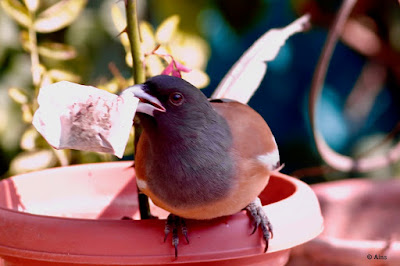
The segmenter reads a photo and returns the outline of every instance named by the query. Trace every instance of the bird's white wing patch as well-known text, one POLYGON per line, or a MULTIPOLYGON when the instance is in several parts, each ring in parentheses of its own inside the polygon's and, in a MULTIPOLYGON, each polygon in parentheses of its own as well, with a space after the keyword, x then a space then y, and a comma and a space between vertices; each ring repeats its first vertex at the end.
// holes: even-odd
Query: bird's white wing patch
POLYGON ((277 147, 276 149, 271 152, 264 154, 258 156, 257 159, 262 163, 271 171, 275 170, 279 165, 280 160, 279 151, 277 147))
POLYGON ((140 190, 143 190, 147 188, 147 184, 146 181, 136 178, 137 185, 140 190))

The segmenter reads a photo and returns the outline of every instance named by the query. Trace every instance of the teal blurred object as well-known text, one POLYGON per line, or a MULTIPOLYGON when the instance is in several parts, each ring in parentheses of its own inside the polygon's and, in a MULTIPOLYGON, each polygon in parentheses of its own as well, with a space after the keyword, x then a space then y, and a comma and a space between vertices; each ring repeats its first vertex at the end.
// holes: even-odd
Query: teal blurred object
MULTIPOLYGON (((282 171, 288 173, 301 168, 323 164, 315 149, 310 130, 308 116, 308 95, 311 81, 320 53, 325 41, 328 29, 316 25, 308 32, 293 36, 281 50, 276 59, 268 64, 267 73, 259 89, 249 103, 255 109, 265 118, 274 133, 281 151, 281 157, 286 166, 282 171)), ((343 110, 345 102, 360 74, 367 59, 343 43, 339 43, 331 60, 318 110, 318 126, 330 146, 339 152, 352 155, 353 145, 364 136, 381 132, 389 132, 400 118, 398 84, 390 84, 385 86, 379 93, 371 110, 368 118, 358 130, 345 116, 343 110)), ((245 30, 236 31, 217 8, 210 9, 203 13, 201 26, 212 47, 212 55, 208 65, 207 71, 211 78, 211 83, 205 92, 210 95, 213 90, 232 65, 240 56, 262 33, 271 28, 285 26, 299 16, 294 11, 290 1, 264 1, 266 7, 256 24, 252 25, 245 30)), ((328 6, 330 11, 334 11, 337 5, 328 6)), ((241 11, 246 15, 246 10, 241 11)))

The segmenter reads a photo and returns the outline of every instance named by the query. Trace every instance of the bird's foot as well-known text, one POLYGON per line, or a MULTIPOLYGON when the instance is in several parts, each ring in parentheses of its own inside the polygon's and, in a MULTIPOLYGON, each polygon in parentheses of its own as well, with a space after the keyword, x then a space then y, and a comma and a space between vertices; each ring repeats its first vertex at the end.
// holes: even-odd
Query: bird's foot
POLYGON ((267 251, 269 244, 269 239, 273 237, 273 233, 272 226, 268 218, 262 208, 261 200, 257 197, 254 201, 249 204, 245 209, 248 211, 253 219, 254 229, 252 233, 250 234, 254 234, 258 227, 260 227, 262 231, 264 240, 265 240, 266 244, 264 251, 265 252, 267 251))
POLYGON ((167 218, 164 231, 165 232, 164 243, 169 235, 172 231, 172 245, 174 246, 175 250, 175 258, 179 257, 178 256, 178 251, 179 237, 178 230, 180 226, 181 230, 181 231, 186 240, 187 243, 189 243, 188 234, 188 232, 185 220, 182 218, 173 214, 169 214, 168 218, 167 218))

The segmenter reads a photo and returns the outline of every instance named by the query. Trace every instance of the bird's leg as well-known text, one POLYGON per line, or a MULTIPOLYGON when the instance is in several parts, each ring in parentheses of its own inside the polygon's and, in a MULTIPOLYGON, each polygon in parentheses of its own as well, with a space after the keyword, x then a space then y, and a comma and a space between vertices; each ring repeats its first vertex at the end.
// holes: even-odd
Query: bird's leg
POLYGON ((169 214, 168 218, 167 218, 164 230, 165 234, 164 241, 165 242, 168 236, 172 229, 172 245, 174 246, 175 250, 175 258, 179 257, 178 256, 178 251, 179 237, 178 230, 180 226, 181 230, 181 231, 185 238, 187 243, 189 243, 188 234, 188 232, 185 220, 182 218, 173 214, 169 214))
POLYGON ((250 214, 253 219, 254 229, 252 233, 253 235, 259 226, 260 227, 262 231, 264 240, 265 240, 266 244, 264 252, 266 252, 268 248, 269 244, 269 239, 273 237, 273 233, 272 226, 264 211, 263 211, 261 202, 259 198, 258 197, 245 208, 250 214))

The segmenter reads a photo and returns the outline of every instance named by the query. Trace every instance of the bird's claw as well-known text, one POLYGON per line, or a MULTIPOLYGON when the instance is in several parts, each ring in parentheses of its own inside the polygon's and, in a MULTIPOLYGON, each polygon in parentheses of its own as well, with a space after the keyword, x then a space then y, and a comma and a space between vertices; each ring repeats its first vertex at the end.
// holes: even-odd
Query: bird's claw
POLYGON ((255 233, 258 227, 260 227, 262 231, 264 240, 265 240, 266 244, 264 251, 265 253, 268 249, 269 243, 269 238, 270 240, 273 236, 273 231, 272 226, 268 218, 262 208, 262 206, 261 202, 259 198, 257 198, 247 206, 246 209, 250 214, 253 219, 253 222, 254 228, 251 234, 255 233))
POLYGON ((180 226, 182 234, 185 238, 186 242, 189 243, 188 232, 188 231, 185 220, 182 218, 178 216, 171 214, 167 218, 164 231, 165 233, 164 242, 166 242, 166 240, 172 229, 172 245, 174 246, 175 252, 175 258, 179 257, 178 256, 178 252, 179 238, 178 229, 180 226))

